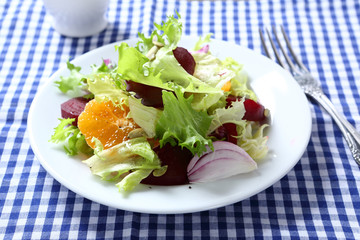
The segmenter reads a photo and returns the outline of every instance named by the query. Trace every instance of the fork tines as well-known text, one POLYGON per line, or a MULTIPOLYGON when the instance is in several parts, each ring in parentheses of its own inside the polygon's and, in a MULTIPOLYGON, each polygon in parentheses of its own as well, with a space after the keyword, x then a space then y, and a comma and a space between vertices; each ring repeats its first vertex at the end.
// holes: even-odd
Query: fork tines
MULTIPOLYGON (((292 58, 289 55, 285 50, 279 38, 275 27, 273 25, 272 29, 272 33, 275 38, 271 37, 270 33, 266 28, 266 32, 277 60, 281 66, 285 68, 286 66, 282 60, 275 44, 275 42, 280 49, 290 69, 290 71, 301 87, 306 95, 310 96, 318 102, 332 117, 339 127, 348 145, 354 159, 360 167, 360 134, 355 127, 348 122, 345 117, 338 113, 328 97, 323 92, 318 82, 310 73, 296 56, 283 27, 281 25, 281 31, 286 44, 287 48, 290 53, 292 58)), ((267 48, 263 34, 263 30, 259 29, 260 36, 263 47, 267 56, 271 58, 270 54, 267 48)))
MULTIPOLYGON (((288 37, 282 25, 280 26, 282 34, 283 37, 286 43, 286 45, 291 55, 292 59, 290 57, 287 52, 284 48, 282 43, 281 42, 277 33, 276 27, 273 24, 272 29, 272 33, 275 38, 277 44, 283 54, 284 57, 290 69, 293 73, 301 73, 299 69, 300 68, 302 72, 308 72, 307 68, 304 65, 297 57, 293 50, 288 37), (299 68, 296 67, 297 64, 299 68)), ((265 29, 267 36, 269 40, 274 53, 276 59, 279 64, 284 68, 286 68, 286 65, 282 59, 276 46, 275 42, 268 29, 265 29)), ((261 40, 262 45, 264 49, 265 53, 270 59, 272 58, 266 44, 265 39, 262 28, 259 28, 259 32, 261 40)))

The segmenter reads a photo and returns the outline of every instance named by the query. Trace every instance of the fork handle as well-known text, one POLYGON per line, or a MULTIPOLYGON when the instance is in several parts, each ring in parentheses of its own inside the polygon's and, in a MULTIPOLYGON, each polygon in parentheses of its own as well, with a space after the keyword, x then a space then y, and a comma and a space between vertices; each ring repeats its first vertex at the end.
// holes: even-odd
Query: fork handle
POLYGON ((326 95, 321 91, 320 91, 315 94, 307 94, 309 95, 313 98, 330 114, 333 119, 337 124, 343 135, 347 143, 355 161, 360 167, 360 134, 353 125, 352 125, 346 120, 344 116, 343 116, 337 112, 334 106, 326 95))

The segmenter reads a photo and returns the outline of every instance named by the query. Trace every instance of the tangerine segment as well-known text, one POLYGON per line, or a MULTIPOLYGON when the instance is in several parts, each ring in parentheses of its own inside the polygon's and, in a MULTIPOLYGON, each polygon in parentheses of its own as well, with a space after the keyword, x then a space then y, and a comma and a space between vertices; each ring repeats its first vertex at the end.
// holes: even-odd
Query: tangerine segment
POLYGON ((129 110, 127 106, 123 105, 122 108, 116 106, 110 101, 98 102, 94 99, 87 103, 83 112, 79 115, 78 122, 78 126, 80 130, 85 137, 87 144, 94 149, 96 144, 92 141, 93 137, 97 138, 102 144, 105 149, 109 148, 129 139, 128 134, 133 130, 140 127, 131 119, 127 117, 129 110))

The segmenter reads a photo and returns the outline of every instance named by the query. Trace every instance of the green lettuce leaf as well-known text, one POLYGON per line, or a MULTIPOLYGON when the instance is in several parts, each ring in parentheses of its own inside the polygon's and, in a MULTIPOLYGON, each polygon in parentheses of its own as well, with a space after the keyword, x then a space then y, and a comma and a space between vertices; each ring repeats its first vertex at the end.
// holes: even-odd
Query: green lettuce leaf
POLYGON ((99 73, 89 76, 87 80, 88 86, 88 90, 95 95, 95 99, 100 102, 103 101, 112 101, 116 105, 120 104, 127 103, 128 96, 124 89, 124 85, 119 82, 123 82, 116 73, 111 73, 102 72, 104 73, 99 73))
POLYGON ((162 25, 154 23, 156 28, 147 39, 144 34, 139 33, 140 40, 138 43, 137 47, 145 56, 154 45, 153 42, 154 36, 156 39, 156 41, 165 45, 166 44, 168 48, 172 49, 172 50, 176 48, 179 41, 180 41, 182 34, 182 23, 178 20, 182 17, 177 13, 177 18, 174 16, 168 16, 167 21, 162 23, 162 25))
POLYGON ((104 147, 103 149, 103 145, 100 140, 94 137, 91 140, 91 142, 95 143, 94 154, 98 156, 100 159, 101 157, 99 155, 100 152, 103 151, 104 147))
POLYGON ((172 146, 177 145, 189 149, 194 155, 196 154, 201 155, 206 149, 206 145, 212 146, 212 140, 205 138, 212 119, 205 111, 199 112, 195 110, 191 107, 193 96, 186 98, 184 96, 180 89, 175 89, 176 96, 171 92, 163 91, 163 96, 164 110, 159 119, 156 126, 156 138, 160 139, 160 145, 162 146, 169 142, 172 146))
POLYGON ((80 74, 81 67, 77 66, 77 67, 68 61, 67 62, 67 67, 70 72, 69 76, 65 77, 64 76, 60 76, 60 80, 56 81, 55 82, 55 83, 61 92, 66 93, 70 91, 77 93, 84 88, 86 76, 81 73, 80 74))
POLYGON ((248 85, 248 79, 247 75, 243 70, 243 65, 242 65, 237 62, 232 58, 228 57, 222 62, 224 66, 225 66, 230 69, 236 73, 235 77, 231 79, 231 94, 235 96, 240 96, 249 98, 255 101, 257 101, 257 97, 255 93, 252 91, 248 85))
POLYGON ((203 38, 201 36, 198 41, 196 43, 193 49, 195 51, 196 51, 200 50, 203 46, 205 44, 210 42, 211 40, 211 38, 212 34, 210 33, 208 34, 203 38))
POLYGON ((214 56, 210 53, 197 52, 192 54, 196 62, 196 68, 194 74, 195 77, 215 88, 220 89, 229 81, 231 81, 231 85, 230 94, 236 96, 245 96, 255 101, 257 100, 256 94, 252 91, 248 85, 248 81, 247 74, 243 70, 243 66, 234 60, 233 58, 229 57, 222 61, 214 56))
POLYGON ((255 122, 247 121, 246 125, 244 126, 238 126, 239 137, 238 140, 238 145, 242 148, 256 161, 258 161, 262 159, 267 155, 268 151, 267 140, 268 142, 268 136, 266 136, 264 132, 267 127, 269 126, 268 124, 264 124, 260 126, 255 122))
POLYGON ((240 74, 239 73, 236 77, 231 80, 231 95, 244 97, 257 101, 257 97, 255 93, 248 87, 248 79, 246 74, 244 73, 240 74))
POLYGON ((197 111, 206 111, 210 112, 212 108, 217 107, 218 103, 222 105, 226 104, 225 103, 225 99, 224 96, 226 96, 222 93, 211 93, 213 94, 205 93, 185 93, 187 97, 193 95, 193 99, 191 104, 193 109, 197 111), (221 104, 222 102, 225 104, 221 104))
POLYGON ((144 84, 169 90, 171 89, 169 83, 163 82, 159 74, 156 74, 146 65, 149 61, 149 59, 143 55, 140 51, 133 47, 131 47, 126 43, 122 43, 118 46, 116 46, 116 50, 118 51, 119 55, 117 72, 121 77, 122 79, 129 80, 144 84))
POLYGON ((237 125, 240 125, 244 127, 246 125, 246 121, 242 120, 243 117, 245 113, 244 101, 244 97, 241 101, 238 101, 232 102, 231 107, 227 108, 223 107, 224 108, 219 108, 215 110, 213 115, 211 115, 212 119, 212 120, 211 124, 208 130, 208 134, 212 133, 215 130, 222 125, 226 123, 233 123, 237 125))
POLYGON ((139 137, 121 143, 110 148, 97 153, 97 154, 84 161, 90 168, 93 174, 99 176, 104 180, 113 181, 117 182, 116 185, 119 189, 120 192, 125 192, 130 191, 145 178, 150 175, 152 171, 162 169, 160 160, 152 149, 145 137, 139 137))
POLYGON ((141 181, 150 175, 153 170, 154 169, 138 169, 129 173, 120 181, 116 184, 120 192, 127 192, 133 190, 134 187, 138 185, 141 181))
POLYGON ((138 125, 143 129, 148 137, 151 138, 155 137, 155 130, 156 124, 162 112, 161 110, 151 107, 145 106, 142 104, 140 99, 136 99, 133 97, 129 97, 129 103, 130 113, 129 117, 131 117, 136 123, 138 125))
POLYGON ((168 82, 170 81, 184 88, 185 92, 198 93, 213 93, 217 95, 219 99, 222 95, 221 91, 210 86, 204 83, 197 78, 192 75, 187 73, 185 69, 181 66, 174 56, 173 51, 177 46, 181 38, 182 32, 182 25, 175 17, 170 17, 167 22, 163 23, 163 25, 156 25, 158 30, 162 32, 161 39, 166 39, 164 46, 159 49, 156 53, 154 60, 149 62, 149 66, 153 71, 155 75, 159 75, 163 82, 168 82))
POLYGON ((223 88, 221 87, 237 75, 237 74, 226 65, 224 65, 222 61, 211 54, 207 53, 198 52, 192 54, 195 60, 196 64, 196 68, 194 74, 194 76, 213 87, 220 89, 223 88))
POLYGON ((80 72, 82 67, 76 66, 68 61, 67 62, 67 67, 70 72, 69 76, 65 77, 66 76, 60 76, 60 80, 56 81, 55 82, 55 83, 58 87, 60 91, 64 93, 73 92, 73 95, 78 95, 80 94, 82 90, 87 90, 87 84, 88 78, 92 78, 94 74, 95 76, 99 74, 102 75, 106 73, 111 73, 113 69, 113 67, 109 67, 105 62, 105 60, 103 60, 101 65, 100 66, 96 66, 95 64, 91 66, 92 70, 93 71, 89 74, 83 74, 80 72))
POLYGON ((68 118, 70 119, 59 119, 60 121, 59 125, 53 130, 55 130, 49 141, 55 143, 64 143, 64 148, 66 153, 71 156, 76 155, 80 152, 89 155, 93 153, 93 151, 87 144, 84 136, 77 127, 76 127, 71 124, 76 119, 72 118, 68 118))
POLYGON ((91 66, 92 70, 92 74, 103 73, 108 73, 112 72, 112 71, 115 66, 112 66, 112 65, 108 59, 106 60, 103 59, 102 64, 99 66, 98 66, 94 64, 91 66), (109 64, 108 64, 105 62, 109 62, 109 64))

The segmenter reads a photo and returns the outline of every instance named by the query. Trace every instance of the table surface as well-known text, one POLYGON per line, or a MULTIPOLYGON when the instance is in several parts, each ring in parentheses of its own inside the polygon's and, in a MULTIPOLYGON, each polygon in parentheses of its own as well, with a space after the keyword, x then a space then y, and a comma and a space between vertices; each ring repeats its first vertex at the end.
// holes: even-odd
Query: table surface
POLYGON ((31 149, 27 129, 27 117, 31 103, 38 90, 59 67, 64 65, 67 60, 106 44, 137 36, 138 32, 151 33, 154 22, 160 23, 177 10, 181 15, 186 35, 201 35, 211 32, 214 38, 231 42, 262 52, 258 29, 282 24, 287 30, 295 50, 316 78, 320 81, 324 91, 339 111, 360 131, 360 2, 356 0, 274 0, 252 1, 177 1, 155 0, 111 1, 107 14, 109 23, 105 31, 91 37, 81 38, 70 38, 62 36, 53 30, 41 0, 9 0, 0 2, 0 210, 0 239, 105 239, 138 237, 162 239, 178 237, 209 238, 281 238, 360 239, 360 170, 354 161, 340 131, 328 114, 315 104, 311 103, 312 133, 307 149, 295 167, 277 183, 256 195, 237 203, 212 210, 187 214, 161 215, 136 213, 108 207, 86 199, 63 186, 44 170, 31 149))

